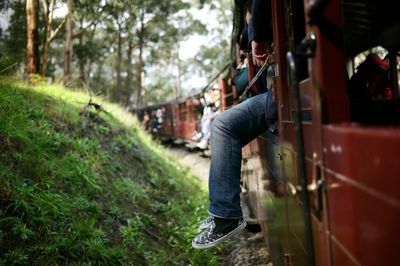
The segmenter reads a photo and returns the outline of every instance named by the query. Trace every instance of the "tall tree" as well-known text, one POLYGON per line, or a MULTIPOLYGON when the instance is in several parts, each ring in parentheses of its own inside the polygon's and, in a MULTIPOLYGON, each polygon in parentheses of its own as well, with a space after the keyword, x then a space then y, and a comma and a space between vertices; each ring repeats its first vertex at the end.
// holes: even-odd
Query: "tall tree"
POLYGON ((72 35, 73 31, 72 16, 72 0, 67 0, 67 2, 68 12, 66 16, 65 33, 65 41, 64 62, 64 84, 65 86, 69 86, 71 82, 72 73, 71 72, 72 59, 73 47, 73 39, 72 35))
POLYGON ((3 70, 7 68, 9 71, 2 72, 3 75, 7 72, 11 72, 18 68, 18 66, 22 64, 26 64, 26 54, 25 54, 27 43, 27 28, 26 5, 25 0, 14 0, 13 2, 9 1, 2 2, 2 8, 0 8, 0 12, 11 13, 9 23, 7 28, 2 32, 0 40, 0 69, 3 70), (15 65, 15 67, 10 68, 11 65, 15 65))
POLYGON ((121 75, 122 59, 123 39, 122 35, 123 33, 123 29, 122 22, 119 18, 115 17, 115 20, 118 26, 117 29, 118 34, 117 39, 118 39, 117 44, 118 44, 117 49, 116 71, 117 76, 116 79, 115 101, 121 101, 122 80, 121 75))
MULTIPOLYGON (((146 88, 145 101, 153 101, 161 96, 160 100, 167 100, 180 97, 188 91, 182 86, 185 75, 189 75, 190 68, 186 65, 187 63, 180 58, 181 43, 187 39, 191 34, 206 34, 208 31, 205 25, 192 15, 192 11, 189 6, 183 6, 177 6, 178 10, 171 8, 169 18, 167 22, 153 23, 149 29, 148 35, 147 39, 150 41, 149 48, 151 52, 151 60, 147 63, 153 66, 157 65, 156 69, 150 73, 152 81, 146 81, 146 88), (162 75, 157 74, 158 71, 163 71, 162 75), (155 92, 159 90, 163 93, 155 92), (165 61, 168 60, 166 66, 165 61)), ((194 75, 192 71, 190 75, 194 75)))
POLYGON ((110 96, 112 101, 120 102, 122 99, 122 89, 123 91, 122 82, 122 67, 123 63, 122 56, 124 41, 123 35, 126 34, 125 27, 130 14, 126 14, 127 6, 134 4, 128 1, 121 0, 117 2, 112 2, 108 3, 105 9, 109 13, 108 32, 116 34, 117 43, 116 50, 117 51, 116 58, 114 64, 116 75, 116 82, 115 87, 110 96))
POLYGON ((34 73, 39 73, 39 64, 40 66, 39 52, 38 26, 37 5, 37 0, 26 0, 26 8, 27 26, 27 30, 26 63, 26 71, 28 75, 34 73))
POLYGON ((87 83, 86 76, 90 70, 87 66, 88 62, 93 59, 102 57, 99 47, 104 45, 104 40, 100 39, 97 43, 93 41, 96 31, 96 26, 105 18, 101 15, 102 11, 103 5, 101 0, 85 0, 75 1, 73 5, 72 0, 67 0, 68 12, 66 19, 66 24, 65 31, 66 37, 65 41, 64 64, 64 84, 71 84, 72 80, 72 74, 73 56, 77 59, 79 75, 79 82, 77 85, 80 87, 87 83), (78 39, 78 42, 74 44, 74 39, 78 39))
POLYGON ((175 23, 170 23, 167 21, 176 19, 172 16, 182 10, 189 8, 191 5, 180 0, 168 1, 161 1, 163 2, 152 0, 154 1, 144 1, 137 11, 139 11, 137 33, 138 38, 137 43, 138 54, 137 85, 138 87, 137 92, 136 105, 140 106, 144 103, 144 99, 145 92, 144 83, 146 63, 150 64, 156 61, 157 58, 164 57, 164 60, 168 60, 173 56, 178 38, 176 36, 180 32, 176 29, 178 25, 175 23), (152 58, 145 60, 145 52, 149 52, 152 58), (161 50, 160 46, 164 46, 161 50))
POLYGON ((44 36, 42 52, 40 69, 40 73, 42 76, 46 76, 49 50, 50 45, 53 41, 63 26, 66 21, 67 17, 66 15, 61 23, 57 27, 54 32, 52 31, 54 16, 54 12, 55 8, 56 0, 42 0, 43 13, 45 22, 44 32, 44 36))
POLYGON ((229 49, 226 48, 230 46, 230 31, 227 30, 231 22, 232 10, 232 1, 228 0, 222 0, 220 1, 216 1, 204 4, 204 8, 207 8, 215 14, 216 26, 212 30, 207 32, 208 41, 208 45, 202 45, 199 52, 185 63, 194 71, 196 71, 209 79, 214 75, 219 72, 222 67, 231 61, 229 49))
POLYGON ((144 83, 144 64, 143 53, 145 41, 144 39, 145 37, 144 33, 145 33, 144 15, 144 11, 142 8, 139 15, 139 22, 138 39, 139 37, 138 44, 139 54, 138 59, 137 82, 138 86, 137 93, 137 97, 136 106, 140 107, 142 104, 143 91, 144 83))
POLYGON ((126 67, 127 71, 126 86, 126 99, 125 104, 128 108, 132 103, 133 99, 133 66, 132 62, 133 56, 133 51, 135 47, 133 30, 135 21, 136 20, 135 13, 131 11, 133 10, 129 8, 130 14, 131 14, 129 19, 126 24, 127 40, 127 46, 128 44, 127 51, 127 58, 126 67))

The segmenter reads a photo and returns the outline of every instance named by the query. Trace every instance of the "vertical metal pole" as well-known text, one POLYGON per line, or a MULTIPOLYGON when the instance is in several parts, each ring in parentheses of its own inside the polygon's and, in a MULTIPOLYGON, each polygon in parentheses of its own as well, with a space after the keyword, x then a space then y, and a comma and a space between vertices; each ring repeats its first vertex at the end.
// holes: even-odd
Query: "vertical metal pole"
POLYGON ((315 265, 313 243, 313 239, 311 219, 308 193, 307 184, 307 176, 305 158, 305 154, 303 134, 301 120, 300 99, 300 95, 298 85, 295 60, 294 56, 292 52, 288 52, 286 57, 287 57, 289 73, 288 77, 290 81, 289 84, 292 90, 294 98, 294 121, 296 138, 297 148, 298 174, 299 174, 301 189, 301 193, 303 201, 303 207, 304 219, 306 234, 306 244, 308 259, 308 265, 313 266, 315 265))

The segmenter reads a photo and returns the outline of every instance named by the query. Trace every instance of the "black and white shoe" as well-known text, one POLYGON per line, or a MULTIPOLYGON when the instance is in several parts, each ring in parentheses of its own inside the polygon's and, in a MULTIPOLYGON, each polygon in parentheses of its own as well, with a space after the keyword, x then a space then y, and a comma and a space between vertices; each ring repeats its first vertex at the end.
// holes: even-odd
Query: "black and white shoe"
POLYGON ((214 216, 210 215, 208 217, 199 224, 199 228, 197 229, 202 230, 203 230, 207 228, 211 225, 214 220, 214 216))
POLYGON ((218 244, 230 238, 235 235, 241 231, 246 227, 247 223, 242 219, 222 219, 217 217, 213 217, 213 221, 211 222, 210 226, 206 228, 203 232, 193 239, 192 243, 192 247, 196 249, 204 249, 213 247, 218 244))

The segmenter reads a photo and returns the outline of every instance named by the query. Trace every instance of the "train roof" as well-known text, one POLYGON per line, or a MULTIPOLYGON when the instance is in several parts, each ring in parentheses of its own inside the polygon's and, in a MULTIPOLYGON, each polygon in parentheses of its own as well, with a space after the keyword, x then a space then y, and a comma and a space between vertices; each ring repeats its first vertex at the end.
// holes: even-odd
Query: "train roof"
POLYGON ((147 109, 157 109, 163 106, 173 103, 177 102, 177 100, 170 100, 159 103, 150 105, 139 107, 131 108, 130 111, 135 112, 147 109))

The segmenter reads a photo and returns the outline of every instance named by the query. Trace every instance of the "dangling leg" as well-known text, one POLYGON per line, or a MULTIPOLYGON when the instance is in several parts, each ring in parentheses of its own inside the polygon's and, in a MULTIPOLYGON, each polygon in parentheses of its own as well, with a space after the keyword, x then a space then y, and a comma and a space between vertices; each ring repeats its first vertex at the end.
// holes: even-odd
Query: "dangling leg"
POLYGON ((265 117, 266 92, 253 97, 234 107, 225 111, 217 116, 212 123, 211 138, 211 164, 209 176, 209 193, 210 201, 209 212, 213 217, 211 224, 208 228, 193 240, 192 246, 196 248, 209 248, 229 238, 241 230, 246 226, 246 222, 242 218, 242 211, 240 205, 240 190, 241 152, 241 148, 267 129, 267 125, 265 117))

